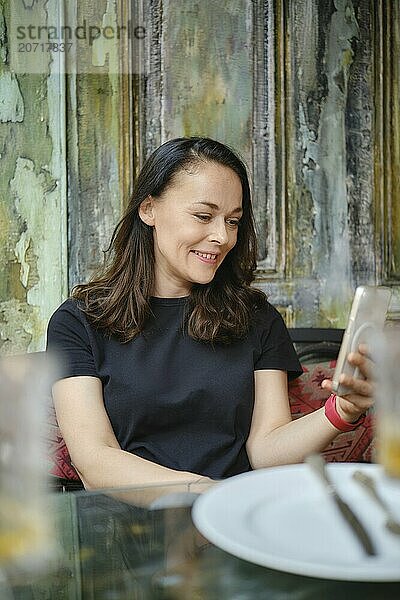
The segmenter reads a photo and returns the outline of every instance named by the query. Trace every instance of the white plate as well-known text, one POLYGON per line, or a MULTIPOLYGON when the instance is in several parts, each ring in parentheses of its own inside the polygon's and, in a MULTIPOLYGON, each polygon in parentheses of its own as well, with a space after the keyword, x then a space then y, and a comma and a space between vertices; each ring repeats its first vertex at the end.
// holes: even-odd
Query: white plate
POLYGON ((400 536, 392 534, 385 529, 383 512, 351 476, 355 469, 364 470, 375 478, 381 494, 393 510, 393 514, 400 520, 400 484, 386 479, 379 466, 353 463, 328 464, 329 473, 339 492, 357 514, 369 532, 377 551, 377 556, 367 556, 320 481, 306 465, 291 465, 255 471, 236 476, 218 483, 196 500, 192 510, 193 521, 200 532, 215 545, 236 556, 254 563, 282 571, 327 579, 363 581, 400 581, 400 536))

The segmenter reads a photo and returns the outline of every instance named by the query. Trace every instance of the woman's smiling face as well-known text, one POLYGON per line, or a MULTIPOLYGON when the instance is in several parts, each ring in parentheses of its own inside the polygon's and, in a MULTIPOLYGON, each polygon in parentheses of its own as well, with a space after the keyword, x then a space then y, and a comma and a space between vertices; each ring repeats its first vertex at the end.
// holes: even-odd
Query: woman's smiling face
POLYGON ((236 244, 239 222, 242 212, 242 187, 240 179, 234 171, 215 162, 199 162, 191 169, 183 170, 176 174, 171 183, 158 198, 149 197, 142 202, 139 211, 140 216, 144 222, 153 227, 155 266, 155 282, 153 295, 161 297, 176 297, 188 295, 193 284, 207 284, 212 280, 217 270, 228 253, 236 244))

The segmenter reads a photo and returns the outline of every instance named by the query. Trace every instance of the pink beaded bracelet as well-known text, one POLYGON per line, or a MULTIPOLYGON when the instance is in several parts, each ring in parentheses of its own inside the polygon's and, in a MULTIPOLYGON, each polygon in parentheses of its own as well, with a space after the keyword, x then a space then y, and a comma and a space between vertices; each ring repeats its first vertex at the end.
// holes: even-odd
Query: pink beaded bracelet
POLYGON ((351 423, 344 420, 342 418, 339 414, 336 407, 336 394, 332 393, 326 401, 325 406, 325 415, 332 425, 340 431, 343 432, 348 432, 353 430, 359 426, 365 420, 365 415, 361 415, 359 419, 355 422, 351 423))

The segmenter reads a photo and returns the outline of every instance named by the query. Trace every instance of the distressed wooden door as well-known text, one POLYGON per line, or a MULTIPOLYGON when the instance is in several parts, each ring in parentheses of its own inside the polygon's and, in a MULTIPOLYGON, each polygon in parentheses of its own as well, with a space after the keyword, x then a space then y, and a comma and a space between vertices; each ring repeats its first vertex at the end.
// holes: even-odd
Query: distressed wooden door
POLYGON ((143 0, 142 7, 151 41, 143 66, 147 74, 136 90, 138 101, 138 162, 163 140, 180 135, 206 135, 225 141, 243 154, 252 174, 259 245, 259 265, 257 281, 283 313, 289 326, 344 327, 355 287, 360 284, 383 284, 393 286, 392 319, 400 316, 400 230, 398 178, 399 156, 399 79, 398 75, 399 5, 397 0, 252 0, 210 0, 206 2, 143 0))

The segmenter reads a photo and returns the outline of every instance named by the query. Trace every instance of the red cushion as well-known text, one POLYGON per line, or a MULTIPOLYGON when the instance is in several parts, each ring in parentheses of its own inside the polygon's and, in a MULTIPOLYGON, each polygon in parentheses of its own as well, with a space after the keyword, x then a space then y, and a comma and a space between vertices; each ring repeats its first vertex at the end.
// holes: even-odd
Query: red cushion
MULTIPOLYGON (((295 419, 322 407, 330 393, 321 388, 321 383, 325 378, 332 379, 336 361, 332 361, 324 363, 303 365, 303 375, 289 384, 289 395, 292 417, 295 419)), ((328 462, 371 462, 374 450, 373 421, 369 414, 362 425, 350 432, 344 432, 339 434, 323 453, 328 462)))
POLYGON ((59 429, 53 404, 49 402, 47 414, 46 430, 46 446, 49 465, 48 471, 50 475, 72 480, 80 481, 78 474, 72 464, 70 456, 64 440, 59 429))

